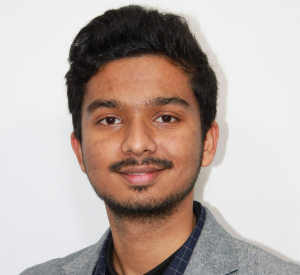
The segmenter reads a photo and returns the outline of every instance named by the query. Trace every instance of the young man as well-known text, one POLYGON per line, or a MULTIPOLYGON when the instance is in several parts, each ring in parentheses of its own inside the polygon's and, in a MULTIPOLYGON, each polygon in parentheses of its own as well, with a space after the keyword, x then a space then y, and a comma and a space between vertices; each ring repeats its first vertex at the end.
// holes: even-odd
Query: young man
POLYGON ((69 107, 73 120, 74 131, 71 137, 72 146, 82 170, 88 177, 97 194, 105 203, 110 224, 110 228, 97 244, 63 258, 54 260, 27 270, 23 274, 89 274, 93 275, 108 274, 263 274, 300 274, 300 269, 297 265, 285 262, 262 250, 232 237, 219 225, 208 210, 193 200, 194 186, 201 166, 208 166, 213 160, 216 150, 219 132, 215 118, 216 112, 217 80, 204 54, 183 18, 170 14, 162 14, 155 10, 147 10, 138 6, 129 6, 115 10, 111 10, 93 20, 79 32, 70 49, 70 69, 66 75, 68 91, 69 107))

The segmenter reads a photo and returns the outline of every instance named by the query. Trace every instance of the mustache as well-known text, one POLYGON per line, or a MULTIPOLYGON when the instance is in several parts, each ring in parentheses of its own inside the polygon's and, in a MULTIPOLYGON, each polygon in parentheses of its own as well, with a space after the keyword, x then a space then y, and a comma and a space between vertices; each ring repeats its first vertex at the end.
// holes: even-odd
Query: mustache
POLYGON ((120 172, 122 168, 130 166, 150 165, 150 164, 158 166, 159 168, 168 169, 172 169, 174 166, 172 161, 165 159, 151 157, 147 157, 142 160, 141 163, 137 160, 133 158, 128 158, 124 160, 111 164, 108 169, 111 173, 115 173, 120 172))

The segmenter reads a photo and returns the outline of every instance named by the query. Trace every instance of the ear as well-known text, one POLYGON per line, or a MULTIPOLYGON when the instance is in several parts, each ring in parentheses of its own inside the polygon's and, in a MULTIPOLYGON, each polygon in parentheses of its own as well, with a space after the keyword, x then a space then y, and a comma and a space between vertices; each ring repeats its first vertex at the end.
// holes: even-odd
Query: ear
POLYGON ((203 148, 203 155, 201 167, 205 167, 211 164, 214 158, 216 152, 219 135, 219 127, 216 121, 213 121, 212 125, 211 126, 206 135, 203 148))
POLYGON ((74 152, 77 158, 79 164, 81 168, 82 172, 86 173, 83 159, 81 143, 79 141, 76 137, 74 133, 75 132, 72 132, 71 137, 71 144, 74 152))

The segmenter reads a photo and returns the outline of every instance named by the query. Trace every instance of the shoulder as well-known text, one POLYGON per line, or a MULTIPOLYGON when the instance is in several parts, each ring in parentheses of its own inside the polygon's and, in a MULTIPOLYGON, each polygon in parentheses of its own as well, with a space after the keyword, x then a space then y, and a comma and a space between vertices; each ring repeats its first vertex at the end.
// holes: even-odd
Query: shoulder
POLYGON ((70 263, 71 263, 86 252, 92 249, 94 249, 92 248, 98 244, 95 244, 91 246, 71 254, 63 258, 52 259, 52 260, 46 262, 32 267, 27 269, 19 275, 30 275, 47 274, 56 275, 65 274, 62 272, 62 268, 70 263))
POLYGON ((93 246, 91 246, 71 254, 63 258, 52 259, 52 260, 46 262, 32 267, 27 269, 19 275, 27 275, 46 274, 50 274, 52 275, 61 274, 61 268, 74 260, 87 250, 93 246))
POLYGON ((286 275, 300 275, 300 266, 296 265, 296 264, 284 261, 273 255, 255 246, 241 240, 236 239, 229 234, 216 220, 210 211, 205 207, 206 216, 204 225, 199 239, 197 242, 189 263, 185 272, 186 275, 191 275, 198 274, 199 270, 201 270, 201 274, 209 275, 210 274, 240 274, 255 275, 259 274, 286 275))
POLYGON ((287 262, 260 248, 238 239, 233 239, 235 244, 236 250, 236 254, 238 259, 239 265, 239 274, 283 274, 287 275, 291 274, 295 275, 296 274, 300 274, 300 266, 291 262, 287 262), (252 271, 251 273, 248 271, 252 271))
POLYGON ((109 228, 99 241, 95 244, 76 252, 69 255, 63 258, 54 259, 27 269, 19 275, 41 275, 39 274, 56 275, 75 274, 80 274, 80 270, 84 271, 89 270, 93 270, 97 262, 99 255, 100 251, 107 236, 109 232, 109 228))

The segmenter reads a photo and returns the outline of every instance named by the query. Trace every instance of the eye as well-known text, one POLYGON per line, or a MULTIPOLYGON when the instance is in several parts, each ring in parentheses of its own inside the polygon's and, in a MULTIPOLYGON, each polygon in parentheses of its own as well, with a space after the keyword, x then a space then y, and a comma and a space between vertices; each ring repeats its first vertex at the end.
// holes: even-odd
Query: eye
POLYGON ((108 125, 113 125, 121 123, 121 120, 115 117, 107 117, 101 120, 100 121, 101 124, 108 125))
POLYGON ((163 115, 159 117, 156 119, 156 121, 166 123, 170 123, 176 121, 177 119, 169 115, 163 115))

